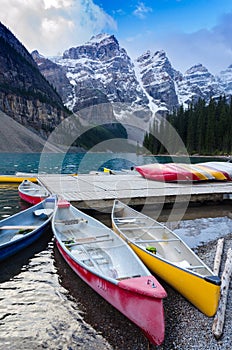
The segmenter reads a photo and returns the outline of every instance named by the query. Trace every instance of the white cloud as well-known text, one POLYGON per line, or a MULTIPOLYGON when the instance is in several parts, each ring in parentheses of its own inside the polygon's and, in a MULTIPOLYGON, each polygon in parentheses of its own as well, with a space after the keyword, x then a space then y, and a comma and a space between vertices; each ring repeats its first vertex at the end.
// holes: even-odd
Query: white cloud
POLYGON ((146 14, 150 12, 152 12, 152 8, 145 6, 146 5, 142 2, 139 2, 136 7, 136 8, 133 12, 133 14, 141 19, 142 19, 146 18, 146 14))
POLYGON ((57 8, 69 7, 72 3, 72 0, 43 0, 45 9, 52 8, 52 7, 57 8))
POLYGON ((93 0, 1 0, 0 21, 10 29, 15 35, 26 47, 30 51, 37 48, 43 55, 54 55, 58 52, 63 51, 71 46, 77 46, 90 39, 91 36, 103 31, 112 29, 116 30, 117 26, 113 18, 106 13, 98 6, 94 4, 93 0))

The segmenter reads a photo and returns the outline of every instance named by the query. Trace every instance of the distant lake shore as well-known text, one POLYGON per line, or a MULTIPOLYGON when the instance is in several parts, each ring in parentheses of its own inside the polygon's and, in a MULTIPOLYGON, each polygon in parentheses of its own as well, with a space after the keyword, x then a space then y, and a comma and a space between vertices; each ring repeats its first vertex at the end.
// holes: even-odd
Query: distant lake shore
POLYGON ((138 155, 135 153, 124 153, 98 152, 94 153, 88 152, 82 153, 0 153, 0 175, 12 175, 17 172, 36 173, 88 173, 91 171, 102 171, 104 167, 105 167, 115 170, 129 169, 137 165, 141 165, 158 162, 158 163, 181 162, 189 161, 194 164, 199 162, 212 161, 227 161, 231 158, 226 158, 222 156, 215 157, 213 156, 199 156, 195 155, 188 158, 186 155, 138 155))

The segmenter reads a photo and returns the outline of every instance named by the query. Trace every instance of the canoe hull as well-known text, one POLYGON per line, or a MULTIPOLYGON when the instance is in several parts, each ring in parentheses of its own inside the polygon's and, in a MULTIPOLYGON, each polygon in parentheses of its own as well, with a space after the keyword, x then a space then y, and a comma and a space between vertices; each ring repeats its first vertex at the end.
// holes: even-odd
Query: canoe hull
POLYGON ((39 218, 34 215, 35 210, 42 210, 46 207, 54 208, 55 202, 55 198, 51 197, 36 205, 14 215, 8 218, 1 221, 0 224, 1 229, 0 232, 0 262, 8 258, 22 250, 30 245, 40 238, 44 233, 48 227, 50 223, 50 217, 44 216, 43 218, 39 218), (23 235, 21 234, 19 238, 15 239, 10 239, 17 235, 20 225, 25 228, 31 226, 34 228, 30 232, 23 235))
POLYGON ((92 273, 81 266, 68 255, 56 239, 57 247, 64 259, 77 275, 108 302, 118 310, 139 327, 142 329, 146 336, 153 344, 159 345, 163 342, 165 331, 163 306, 162 299, 146 297, 138 293, 135 294, 131 291, 123 288, 124 281, 115 284, 99 276, 92 273))
POLYGON ((223 162, 204 162, 206 163, 202 163, 198 164, 201 165, 215 171, 217 171, 223 174, 225 177, 227 181, 232 181, 232 165, 231 163, 223 162))
POLYGON ((33 205, 37 204, 44 200, 44 197, 36 196, 31 196, 20 191, 19 190, 19 195, 21 199, 28 203, 32 204, 33 205))
POLYGON ((198 177, 192 172, 181 167, 176 164, 169 163, 167 164, 160 164, 157 163, 153 164, 149 164, 135 167, 136 171, 137 171, 145 178, 151 180, 165 182, 177 182, 181 181, 188 182, 199 181, 199 177, 198 177))
POLYGON ((220 286, 211 283, 206 281, 205 279, 190 272, 188 272, 157 257, 153 254, 146 252, 134 244, 129 244, 131 247, 144 263, 151 271, 164 280, 175 289, 180 293, 187 299, 203 313, 209 317, 212 317, 216 313, 218 305, 218 301, 220 296, 220 286))
POLYGON ((28 180, 24 180, 18 187, 18 191, 20 198, 30 204, 34 205, 39 203, 49 196, 49 192, 42 186, 39 184, 32 183, 32 182, 28 180))
POLYGON ((161 164, 157 163, 138 166, 134 168, 144 177, 151 180, 169 182, 177 182, 182 181, 187 182, 210 181, 223 181, 227 180, 231 181, 232 177, 232 167, 226 163, 222 164, 221 162, 208 162, 206 163, 193 164, 181 163, 171 163, 161 164))

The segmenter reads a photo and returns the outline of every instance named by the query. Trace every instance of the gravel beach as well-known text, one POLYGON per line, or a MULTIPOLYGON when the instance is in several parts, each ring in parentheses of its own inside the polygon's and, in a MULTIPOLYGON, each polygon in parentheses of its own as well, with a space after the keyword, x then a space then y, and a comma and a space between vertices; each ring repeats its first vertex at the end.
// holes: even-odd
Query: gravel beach
MULTIPOLYGON (((166 323, 166 333, 164 343, 160 346, 150 346, 150 349, 165 350, 172 350, 176 349, 181 350, 189 350, 193 349, 200 350, 226 350, 232 349, 232 295, 231 291, 232 287, 232 283, 230 283, 227 302, 225 321, 222 335, 220 339, 216 340, 212 332, 212 325, 215 317, 208 317, 203 314, 194 307, 179 294, 163 282, 163 284, 169 296, 164 300, 164 304, 166 323)), ((217 239, 205 245, 200 246, 194 250, 205 263, 213 269, 214 260, 217 244, 217 239)), ((224 250, 220 272, 220 277, 223 271, 226 259, 228 248, 232 246, 232 234, 225 235, 224 250)))

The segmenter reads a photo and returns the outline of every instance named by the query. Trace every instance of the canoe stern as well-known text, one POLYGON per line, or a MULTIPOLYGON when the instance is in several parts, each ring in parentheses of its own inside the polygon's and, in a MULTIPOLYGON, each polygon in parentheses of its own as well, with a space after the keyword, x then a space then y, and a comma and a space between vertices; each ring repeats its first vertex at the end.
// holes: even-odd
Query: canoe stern
POLYGON ((203 277, 172 264, 142 249, 133 243, 129 243, 131 247, 149 269, 158 276, 164 280, 179 292, 194 305, 203 313, 209 317, 212 317, 216 313, 220 296, 220 278, 216 276, 203 277))

